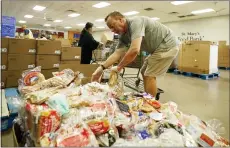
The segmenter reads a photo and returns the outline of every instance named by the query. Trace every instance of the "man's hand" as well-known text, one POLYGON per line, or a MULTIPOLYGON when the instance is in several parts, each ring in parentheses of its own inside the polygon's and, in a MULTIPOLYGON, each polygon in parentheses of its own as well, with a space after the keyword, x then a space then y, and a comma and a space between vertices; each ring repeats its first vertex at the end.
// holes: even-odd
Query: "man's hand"
POLYGON ((92 75, 91 82, 95 81, 98 82, 99 82, 99 78, 100 78, 103 72, 103 70, 101 66, 99 66, 92 75))

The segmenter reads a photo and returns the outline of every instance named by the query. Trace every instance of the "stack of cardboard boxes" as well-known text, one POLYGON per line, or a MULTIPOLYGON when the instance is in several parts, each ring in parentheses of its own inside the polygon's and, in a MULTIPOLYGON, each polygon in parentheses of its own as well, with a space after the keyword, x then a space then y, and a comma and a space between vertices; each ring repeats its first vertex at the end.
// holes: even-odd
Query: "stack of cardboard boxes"
POLYGON ((36 44, 36 40, 28 39, 16 39, 2 38, 2 44, 1 48, 2 56, 2 62, 1 66, 2 74, 1 88, 8 87, 14 87, 18 86, 18 80, 21 76, 23 70, 34 68, 35 66, 35 62, 36 44))
POLYGON ((219 41, 218 50, 218 66, 221 67, 229 68, 230 67, 229 58, 230 54, 229 49, 230 51, 230 46, 228 45, 226 45, 226 41, 219 41))
POLYGON ((52 77, 52 72, 58 71, 59 69, 60 64, 61 50, 61 42, 59 41, 40 40, 39 40, 37 42, 37 49, 36 62, 36 66, 41 66, 42 72, 42 73, 45 77, 47 79, 51 77, 52 77))
POLYGON ((209 41, 186 41, 188 42, 183 43, 181 49, 179 53, 178 66, 178 70, 184 72, 189 72, 199 74, 210 74, 218 72, 218 46, 209 41))

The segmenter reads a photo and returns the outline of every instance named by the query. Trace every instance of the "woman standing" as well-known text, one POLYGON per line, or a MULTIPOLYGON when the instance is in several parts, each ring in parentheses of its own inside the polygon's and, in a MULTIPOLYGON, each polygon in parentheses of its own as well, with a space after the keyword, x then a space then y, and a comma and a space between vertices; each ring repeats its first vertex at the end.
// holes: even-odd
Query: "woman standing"
POLYGON ((92 51, 96 49, 99 45, 100 43, 95 40, 92 35, 92 30, 93 24, 89 22, 87 22, 81 33, 80 38, 78 45, 80 48, 81 46, 81 64, 90 64, 90 62, 92 59, 92 51))

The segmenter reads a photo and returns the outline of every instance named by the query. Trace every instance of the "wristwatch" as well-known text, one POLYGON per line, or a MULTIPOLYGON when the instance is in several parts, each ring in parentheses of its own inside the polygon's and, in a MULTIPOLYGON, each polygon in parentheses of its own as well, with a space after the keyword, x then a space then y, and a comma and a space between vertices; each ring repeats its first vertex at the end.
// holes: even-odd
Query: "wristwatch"
POLYGON ((106 69, 104 65, 101 64, 100 66, 101 66, 104 71, 106 69))

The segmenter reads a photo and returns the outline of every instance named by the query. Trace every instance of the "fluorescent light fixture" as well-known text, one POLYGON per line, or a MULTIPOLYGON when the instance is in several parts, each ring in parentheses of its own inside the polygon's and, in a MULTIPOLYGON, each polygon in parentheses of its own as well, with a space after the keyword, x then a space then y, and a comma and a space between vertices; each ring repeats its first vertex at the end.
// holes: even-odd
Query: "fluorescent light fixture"
POLYGON ((26 15, 23 17, 28 18, 33 18, 33 15, 26 15))
POLYGON ((64 20, 54 20, 54 22, 62 22, 64 20))
POLYGON ((150 19, 154 20, 159 20, 161 18, 156 17, 154 17, 150 19))
POLYGON ((193 11, 190 13, 194 14, 198 14, 210 12, 216 11, 210 8, 207 9, 199 10, 193 11))
POLYGON ((44 26, 48 27, 52 25, 50 24, 44 24, 44 26))
POLYGON ((172 2, 171 3, 171 4, 176 5, 180 5, 190 3, 195 1, 174 1, 172 2))
POLYGON ((103 26, 99 26, 95 28, 102 29, 106 27, 103 26))
POLYGON ((85 23, 79 23, 81 24, 76 24, 79 26, 85 26, 85 23))
POLYGON ((140 13, 136 11, 132 11, 128 12, 122 14, 126 16, 133 15, 140 13))
POLYGON ((76 17, 80 15, 81 14, 75 13, 73 13, 71 14, 67 15, 70 17, 76 17))
POLYGON ((101 2, 99 3, 98 3, 92 6, 92 7, 99 8, 107 7, 108 6, 112 4, 105 2, 101 2))
POLYGON ((103 22, 105 20, 103 19, 98 19, 94 21, 98 22, 103 22))
POLYGON ((47 7, 37 5, 32 9, 38 11, 42 11, 47 7))
POLYGON ((69 29, 73 27, 68 26, 66 27, 63 28, 69 29))
POLYGON ((26 23, 26 21, 20 20, 20 21, 17 22, 21 23, 26 23))

